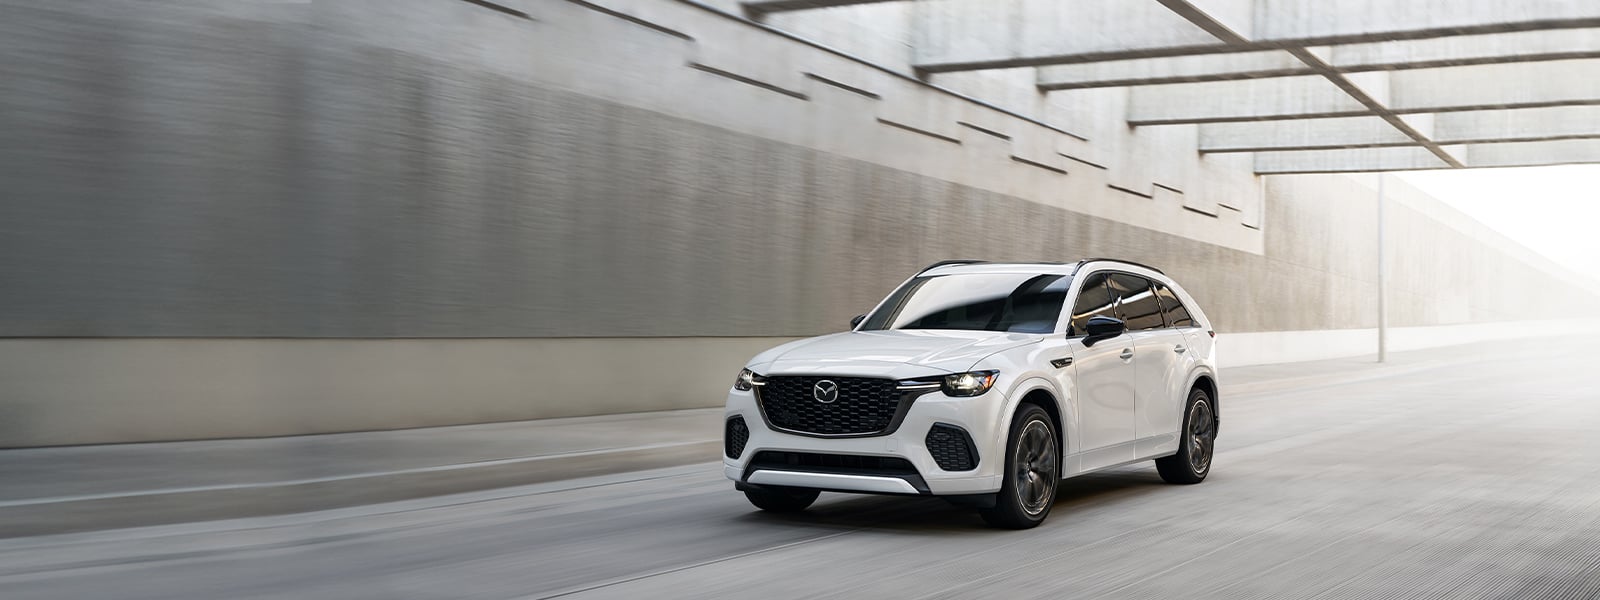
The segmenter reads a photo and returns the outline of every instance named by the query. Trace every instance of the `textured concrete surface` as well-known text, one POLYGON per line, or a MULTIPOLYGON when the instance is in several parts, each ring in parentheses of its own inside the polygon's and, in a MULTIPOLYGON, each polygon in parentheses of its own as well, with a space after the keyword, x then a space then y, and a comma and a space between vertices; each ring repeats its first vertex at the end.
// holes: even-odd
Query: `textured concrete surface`
MULTIPOLYGON (((828 494, 807 514, 780 518, 753 512, 712 463, 440 498, 298 515, 0 541, 0 596, 7 598, 638 598, 978 598, 1600 598, 1600 467, 1592 459, 1600 450, 1591 425, 1600 420, 1600 377, 1583 357, 1584 341, 1514 344, 1397 356, 1407 362, 1378 377, 1341 377, 1337 364, 1314 370, 1323 381, 1256 388, 1230 395, 1214 473, 1203 485, 1165 485, 1146 464, 1068 481, 1048 523, 1033 531, 986 530, 975 516, 929 500, 828 494)), ((1304 367, 1275 366, 1284 373, 1308 374, 1304 367)))
MULTIPOLYGON (((1224 333, 1356 329, 1376 325, 1373 192, 1352 177, 1256 178, 1245 154, 1199 154, 1194 126, 1127 128, 1128 97, 1114 88, 1039 95, 1028 72, 939 75, 931 85, 688 3, 668 0, 506 1, 512 13, 458 0, 332 0, 313 2, 0 2, 0 50, 28 60, 0 61, 0 290, 0 383, 0 445, 63 444, 360 430, 715 404, 739 344, 703 340, 708 337, 792 337, 837 331, 915 269, 939 259, 1061 260, 1110 255, 1158 265, 1185 284, 1224 333), (582 378, 614 364, 641 365, 627 374, 660 378, 671 391, 644 396, 582 378), (396 340, 336 358, 325 352, 326 338, 396 340), (561 392, 523 403, 517 387, 530 380, 560 381, 561 392), (218 341, 193 361, 191 337, 218 341), (126 337, 162 338, 149 347, 126 343, 126 337)), ((1575 313, 1596 301, 1502 238, 1449 224, 1393 184, 1392 325, 1467 323, 1575 313)), ((827 43, 871 45, 862 55, 887 62, 904 49, 908 11, 885 5, 855 9, 883 21, 885 40, 872 37, 880 21, 839 29, 827 43)))

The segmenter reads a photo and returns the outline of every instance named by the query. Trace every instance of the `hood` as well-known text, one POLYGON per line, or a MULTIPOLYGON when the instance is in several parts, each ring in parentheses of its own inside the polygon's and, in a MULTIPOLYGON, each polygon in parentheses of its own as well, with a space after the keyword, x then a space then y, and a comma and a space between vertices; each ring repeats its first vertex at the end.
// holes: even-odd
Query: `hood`
POLYGON ((994 353, 1040 341, 1040 335, 979 331, 945 330, 890 330, 880 331, 846 332, 802 340, 778 348, 757 358, 753 365, 761 374, 792 374, 813 373, 904 378, 968 371, 979 360, 994 353))

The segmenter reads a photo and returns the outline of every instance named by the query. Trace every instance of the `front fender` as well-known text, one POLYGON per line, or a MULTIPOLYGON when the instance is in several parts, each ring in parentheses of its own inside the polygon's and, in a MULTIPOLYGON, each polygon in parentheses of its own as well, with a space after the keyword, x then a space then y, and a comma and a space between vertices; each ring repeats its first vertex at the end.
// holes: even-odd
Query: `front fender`
POLYGON ((1070 391, 1060 389, 1054 381, 1042 375, 1033 374, 1025 377, 1012 386, 1000 408, 1001 412, 995 420, 1000 424, 998 447, 1000 453, 1004 451, 1005 437, 1008 433, 1022 399, 1031 393, 1041 390, 1049 394, 1055 404, 1056 413, 1060 416, 1059 428, 1065 457, 1079 452, 1078 441, 1079 416, 1072 398, 1070 391))

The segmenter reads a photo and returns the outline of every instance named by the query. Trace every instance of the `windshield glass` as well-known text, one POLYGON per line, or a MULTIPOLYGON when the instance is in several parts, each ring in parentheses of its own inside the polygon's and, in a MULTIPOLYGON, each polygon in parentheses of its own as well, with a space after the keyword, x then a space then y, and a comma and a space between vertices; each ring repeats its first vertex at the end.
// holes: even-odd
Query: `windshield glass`
POLYGON ((969 330, 1027 333, 1051 333, 1055 329, 1071 279, 1068 275, 1012 273, 968 273, 914 278, 898 289, 861 325, 860 330, 919 329, 969 330))

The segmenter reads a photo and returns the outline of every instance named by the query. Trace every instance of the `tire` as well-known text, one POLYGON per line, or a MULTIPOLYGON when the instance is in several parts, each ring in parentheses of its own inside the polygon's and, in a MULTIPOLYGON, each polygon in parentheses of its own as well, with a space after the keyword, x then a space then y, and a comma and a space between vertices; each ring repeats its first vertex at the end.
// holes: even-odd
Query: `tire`
POLYGON ((1164 481, 1174 484, 1195 484, 1203 481, 1212 467, 1217 426, 1213 401, 1205 390, 1197 388, 1192 390, 1185 406, 1184 420, 1180 434, 1180 447, 1176 454, 1155 460, 1157 470, 1164 481))
POLYGON ((753 505, 764 511, 779 513, 791 513, 803 511, 811 505, 820 495, 820 491, 812 489, 765 487, 763 488, 749 488, 745 490, 746 497, 753 505))
POLYGON ((994 506, 980 510, 980 515, 991 526, 1010 529, 1027 529, 1037 526, 1046 518, 1053 504, 1060 477, 1059 454, 1059 437, 1049 416, 1041 407, 1024 403, 1012 423, 1006 445, 1006 467, 1001 490, 996 496, 994 506))

